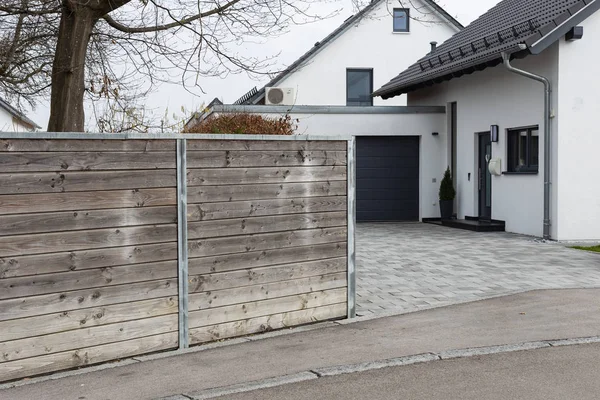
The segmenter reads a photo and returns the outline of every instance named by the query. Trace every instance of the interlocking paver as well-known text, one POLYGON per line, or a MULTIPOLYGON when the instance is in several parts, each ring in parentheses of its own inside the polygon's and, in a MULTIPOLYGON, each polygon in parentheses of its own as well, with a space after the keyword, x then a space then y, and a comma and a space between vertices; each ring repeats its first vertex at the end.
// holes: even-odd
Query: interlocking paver
POLYGON ((478 233, 453 229, 429 224, 358 224, 356 241, 357 249, 357 315, 368 315, 384 312, 410 312, 425 308, 459 303, 523 291, 540 289, 581 288, 600 287, 600 255, 572 249, 557 243, 544 243, 530 237, 505 233, 478 233))

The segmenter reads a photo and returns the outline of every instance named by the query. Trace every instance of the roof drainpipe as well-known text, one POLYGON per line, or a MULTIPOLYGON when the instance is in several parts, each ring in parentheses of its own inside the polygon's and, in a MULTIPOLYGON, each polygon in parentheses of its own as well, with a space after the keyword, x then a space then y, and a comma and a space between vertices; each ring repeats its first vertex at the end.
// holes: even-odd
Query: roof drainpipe
POLYGON ((550 230, 551 223, 550 214, 550 192, 551 178, 550 174, 551 158, 551 97, 552 89, 551 82, 545 77, 526 71, 515 68, 510 63, 510 55, 503 51, 502 56, 504 62, 504 66, 510 71, 530 79, 543 83, 545 88, 544 99, 544 210, 543 233, 543 238, 547 240, 551 239, 550 230))

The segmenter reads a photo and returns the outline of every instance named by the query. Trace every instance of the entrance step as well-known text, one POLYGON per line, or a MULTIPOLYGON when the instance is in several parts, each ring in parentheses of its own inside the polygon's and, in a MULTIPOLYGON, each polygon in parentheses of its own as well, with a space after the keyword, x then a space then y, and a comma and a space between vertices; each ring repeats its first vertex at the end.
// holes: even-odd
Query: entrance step
POLYGON ((472 231, 477 232, 505 232, 505 222, 496 220, 488 221, 483 221, 476 219, 469 218, 470 219, 458 219, 438 220, 440 219, 432 220, 424 220, 423 222, 436 224, 448 227, 472 231))

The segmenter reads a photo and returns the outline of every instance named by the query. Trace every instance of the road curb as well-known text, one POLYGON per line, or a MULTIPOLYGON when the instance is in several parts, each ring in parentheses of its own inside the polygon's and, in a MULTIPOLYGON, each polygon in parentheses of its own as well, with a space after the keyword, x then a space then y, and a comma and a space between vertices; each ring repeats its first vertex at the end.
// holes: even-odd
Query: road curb
POLYGON ((512 344, 450 350, 437 353, 426 353, 361 363, 318 368, 296 374, 276 377, 223 387, 204 390, 167 397, 162 397, 154 400, 207 400, 227 395, 243 393, 310 380, 381 369, 457 359, 463 359, 485 355, 504 354, 521 351, 545 349, 550 349, 554 347, 569 346, 600 343, 600 336, 578 338, 549 340, 527 342, 512 344))

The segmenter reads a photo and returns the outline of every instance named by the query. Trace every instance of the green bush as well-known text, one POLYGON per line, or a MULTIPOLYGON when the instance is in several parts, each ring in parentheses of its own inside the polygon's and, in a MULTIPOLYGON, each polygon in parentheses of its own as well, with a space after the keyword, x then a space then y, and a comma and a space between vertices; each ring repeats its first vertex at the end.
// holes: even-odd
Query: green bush
POLYGON ((444 174, 444 176, 441 182, 439 192, 439 201, 450 201, 455 200, 456 192, 453 186, 453 182, 451 173, 449 167, 448 167, 444 174))

